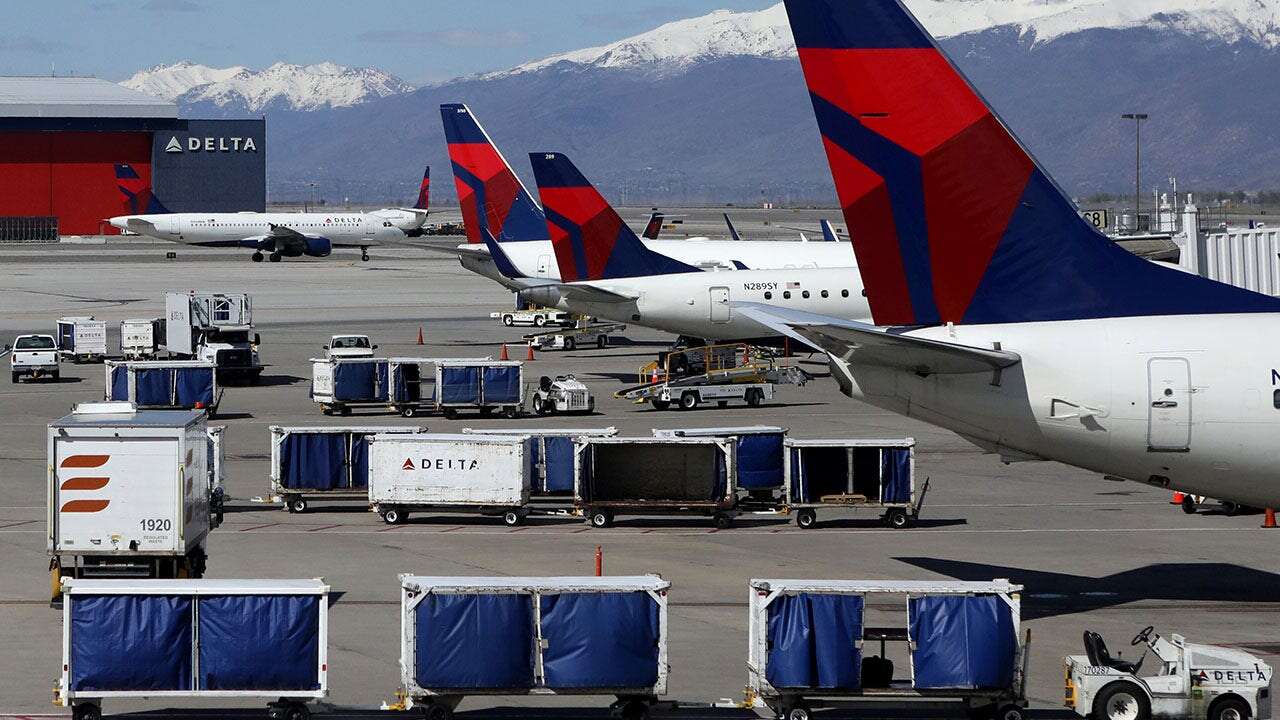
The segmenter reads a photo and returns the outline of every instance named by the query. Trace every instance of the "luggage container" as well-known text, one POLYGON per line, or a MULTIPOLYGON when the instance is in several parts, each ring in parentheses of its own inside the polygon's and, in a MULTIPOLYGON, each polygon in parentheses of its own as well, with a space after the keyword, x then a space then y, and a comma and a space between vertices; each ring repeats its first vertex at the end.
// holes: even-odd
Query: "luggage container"
POLYGON ((629 720, 646 717, 649 708, 666 692, 668 665, 667 642, 667 595, 671 584, 657 576, 615 577, 422 577, 401 574, 402 597, 401 674, 402 693, 407 707, 422 706, 428 720, 448 720, 461 700, 468 695, 615 695, 614 709, 629 720))
POLYGON ((51 557, 52 596, 57 598, 62 577, 199 577, 204 571, 207 558, 205 544, 211 525, 207 462, 210 442, 204 415, 200 412, 139 410, 126 403, 87 403, 48 425, 48 518, 47 549, 51 557))
POLYGON ((882 510, 882 522, 893 528, 911 527, 918 518, 928 487, 927 480, 918 490, 915 481, 915 443, 913 438, 898 439, 787 439, 786 486, 784 512, 795 511, 797 525, 802 528, 813 528, 817 522, 816 510, 823 508, 870 508, 882 510))
POLYGON ((105 362, 105 400, 130 402, 143 409, 197 409, 207 411, 211 417, 216 412, 221 396, 214 365, 200 361, 109 361, 105 362))
POLYGON ((496 409, 510 418, 517 417, 524 402, 523 363, 518 361, 498 361, 440 360, 436 365, 437 406, 446 418, 455 418, 459 410, 475 409, 485 416, 496 409))
POLYGON ((971 717, 993 717, 1002 720, 1022 720, 1027 703, 1025 691, 1029 636, 1020 642, 1020 586, 1001 579, 988 582, 935 581, 870 581, 755 579, 750 580, 747 706, 766 707, 787 720, 806 720, 813 708, 836 706, 852 698, 951 699, 963 701, 971 717), (894 657, 907 666, 908 673, 895 672, 894 657), (866 657, 868 648, 880 654, 866 657))
POLYGON ((403 524, 413 512, 456 512, 498 516, 509 526, 520 525, 527 514, 530 489, 530 437, 469 434, 381 434, 369 437, 369 472, 368 497, 371 508, 388 524, 403 524))
POLYGON ((104 359, 106 354, 106 323, 95 319, 91 316, 70 316, 57 319, 57 341, 60 357, 69 358, 75 363, 90 362, 104 359))
POLYGON ((653 429, 654 437, 725 437, 737 440, 736 468, 736 484, 739 490, 746 491, 748 503, 763 508, 774 508, 785 483, 785 443, 787 428, 773 426, 745 426, 678 429, 653 429))
POLYGON ((711 516, 717 528, 729 528, 738 512, 736 500, 736 442, 730 438, 576 437, 575 441, 575 509, 584 515, 591 526, 599 528, 610 527, 618 514, 647 515, 696 514, 711 516))
POLYGON ((156 356, 159 346, 162 333, 160 329, 163 321, 158 318, 150 319, 127 319, 120 322, 120 352, 125 359, 136 360, 152 359, 156 356))
POLYGON ((532 441, 530 458, 531 468, 531 495, 535 497, 556 496, 572 496, 574 489, 574 437, 614 437, 619 431, 614 427, 595 429, 552 429, 534 428, 512 429, 483 429, 463 428, 463 434, 516 435, 528 436, 532 441))
POLYGON ((61 675, 55 687, 55 705, 71 706, 73 720, 100 720, 102 702, 108 698, 154 699, 269 698, 272 720, 305 720, 309 714, 306 702, 327 696, 328 586, 320 579, 308 580, 68 580, 65 584, 66 601, 63 607, 63 661, 61 675))
POLYGON ((320 405, 321 411, 326 415, 350 415, 353 407, 390 406, 389 375, 388 359, 383 358, 312 358, 313 379, 311 393, 312 400, 320 405))
MULTIPOLYGON (((443 410, 444 414, 451 417, 459 407, 479 407, 484 415, 497 407, 502 408, 503 374, 511 371, 488 372, 484 369, 491 365, 506 366, 514 363, 491 361, 487 358, 446 359, 416 357, 364 358, 332 357, 312 360, 313 381, 311 395, 324 414, 350 415, 353 407, 383 408, 406 417, 443 410), (451 370, 442 373, 452 385, 446 393, 450 402, 441 402, 437 396, 442 374, 441 365, 481 368, 471 373, 451 370), (493 403, 483 403, 484 393, 492 376, 493 403), (474 380, 474 389, 468 385, 467 380, 474 380)), ((515 373, 516 382, 521 381, 518 369, 515 373)), ((518 401, 523 399, 521 386, 518 401)))
POLYGON ((288 512, 299 513, 308 511, 311 499, 367 501, 369 472, 368 438, 379 433, 426 433, 425 427, 369 426, 323 426, 315 427, 271 426, 271 501, 283 502, 288 512))

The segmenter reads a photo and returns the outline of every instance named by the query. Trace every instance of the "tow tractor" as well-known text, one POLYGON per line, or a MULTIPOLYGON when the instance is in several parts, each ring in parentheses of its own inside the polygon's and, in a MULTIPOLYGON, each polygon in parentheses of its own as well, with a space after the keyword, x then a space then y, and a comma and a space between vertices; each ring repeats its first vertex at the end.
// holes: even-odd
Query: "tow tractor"
POLYGON ((561 413, 580 413, 591 414, 594 410, 595 402, 588 388, 572 374, 552 376, 544 376, 540 378, 538 388, 532 392, 532 407, 535 414, 540 416, 561 413))
POLYGON ((1131 646, 1145 646, 1142 656, 1135 662, 1111 656, 1101 636, 1092 630, 1084 633, 1085 655, 1065 658, 1065 705, 1080 715, 1097 720, 1149 720, 1154 717, 1182 720, 1269 720, 1271 713, 1270 686, 1273 669, 1255 656, 1233 648, 1189 643, 1180 635, 1172 634, 1168 640, 1154 632, 1154 626, 1147 626, 1132 639, 1131 646), (1150 675, 1139 676, 1149 651, 1160 662, 1150 675))
POLYGON ((575 320, 570 313, 560 310, 544 308, 531 308, 498 312, 490 312, 490 318, 500 320, 504 326, 528 326, 543 327, 549 325, 569 328, 575 326, 575 320))
POLYGON ((626 329, 626 325, 622 323, 592 324, 585 318, 580 318, 574 328, 527 334, 523 338, 538 350, 573 350, 592 346, 603 349, 609 346, 611 334, 620 333, 626 329))
POLYGON ((755 351, 746 344, 722 344, 677 349, 661 353, 658 359, 640 368, 639 376, 640 384, 617 391, 614 397, 631 400, 637 404, 650 403, 655 409, 664 410, 675 404, 679 409, 688 410, 713 401, 720 407, 726 407, 730 401, 741 401, 755 408, 773 398, 776 383, 803 386, 810 377, 800 367, 776 365, 772 356, 755 351))

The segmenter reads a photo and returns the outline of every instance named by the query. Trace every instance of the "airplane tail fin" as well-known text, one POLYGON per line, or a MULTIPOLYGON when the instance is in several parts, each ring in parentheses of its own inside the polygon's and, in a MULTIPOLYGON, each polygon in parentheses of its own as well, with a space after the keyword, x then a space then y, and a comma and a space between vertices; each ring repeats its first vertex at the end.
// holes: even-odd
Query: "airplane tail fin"
POLYGON ((827 242, 837 242, 839 239, 837 234, 831 222, 826 219, 822 219, 820 223, 822 230, 823 239, 827 242))
POLYGON ((487 230, 497 242, 544 240, 548 239, 545 215, 465 104, 442 104, 440 108, 451 163, 469 244, 485 242, 482 232, 487 230))
POLYGON ((740 241, 741 238, 727 212, 723 216, 731 237, 732 241, 740 241))
POLYGON ((664 219, 664 213, 654 211, 650 216, 642 235, 646 239, 655 240, 659 237, 664 219))
POLYGON ((146 214, 165 214, 172 212, 153 194, 150 184, 144 181, 132 165, 125 163, 115 164, 115 174, 118 188, 121 193, 125 209, 125 214, 133 215, 146 214))
POLYGON ((430 184, 430 167, 428 166, 424 169, 424 174, 420 184, 416 200, 412 209, 425 211, 429 210, 430 184))
POLYGON ((1124 250, 1085 222, 1067 197, 956 68, 900 0, 785 0, 787 13, 846 224, 851 235, 874 320, 879 325, 1027 322, 1107 317, 1279 311, 1280 300, 1155 265, 1124 250))
POLYGON ((693 272, 700 270, 648 249, 608 203, 565 155, 557 153, 532 153, 530 157, 547 221, 548 230, 556 256, 562 281, 566 282, 693 272))

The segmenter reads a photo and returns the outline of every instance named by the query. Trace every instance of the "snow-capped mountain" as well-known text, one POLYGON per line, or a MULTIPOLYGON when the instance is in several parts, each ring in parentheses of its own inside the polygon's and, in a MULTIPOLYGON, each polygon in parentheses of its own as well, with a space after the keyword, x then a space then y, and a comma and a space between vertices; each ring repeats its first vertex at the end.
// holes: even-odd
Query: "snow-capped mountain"
MULTIPOLYGON (((936 38, 949 38, 1009 25, 1040 42, 1091 29, 1120 29, 1147 27, 1172 30, 1231 43, 1247 39, 1270 48, 1280 46, 1280 0, 907 0, 907 5, 936 38)), ((795 56, 795 48, 782 2, 761 11, 736 13, 723 9, 704 16, 670 22, 652 30, 605 45, 558 54, 486 76, 493 77, 538 71, 561 63, 608 68, 625 68, 664 72, 676 71, 709 59, 739 56, 774 58, 795 56)))
POLYGON ((414 89, 395 76, 374 68, 350 68, 329 62, 310 65, 278 63, 262 70, 255 70, 241 66, 214 68, 185 61, 170 65, 162 65, 138 72, 121 85, 178 102, 185 106, 206 102, 217 108, 239 110, 255 113, 271 108, 309 111, 324 108, 347 107, 414 89))

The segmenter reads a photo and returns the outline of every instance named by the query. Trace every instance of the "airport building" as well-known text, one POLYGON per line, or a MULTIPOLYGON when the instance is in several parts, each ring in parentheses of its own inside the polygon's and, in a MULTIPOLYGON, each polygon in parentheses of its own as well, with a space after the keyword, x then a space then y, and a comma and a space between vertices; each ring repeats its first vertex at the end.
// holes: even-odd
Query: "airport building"
POLYGON ((103 221, 112 216, 147 211, 148 197, 153 197, 169 211, 261 211, 265 209, 265 119, 180 119, 176 104, 101 79, 74 77, 0 77, 0 240, 38 240, 60 235, 117 233, 103 221), (125 193, 117 182, 117 166, 128 163, 136 174, 125 193))

